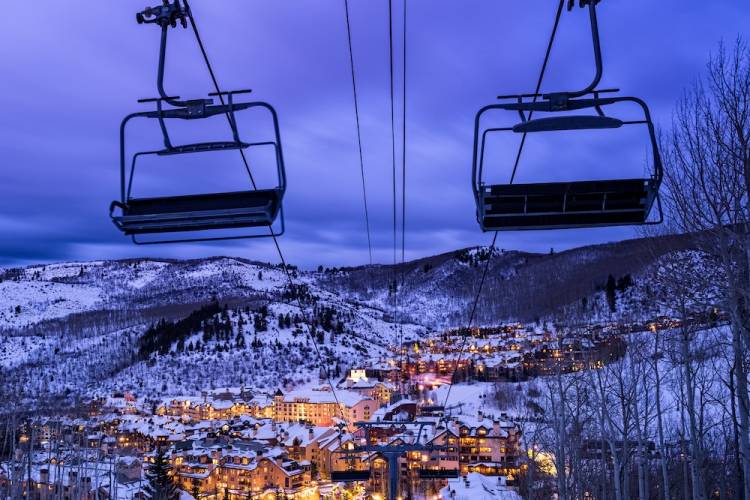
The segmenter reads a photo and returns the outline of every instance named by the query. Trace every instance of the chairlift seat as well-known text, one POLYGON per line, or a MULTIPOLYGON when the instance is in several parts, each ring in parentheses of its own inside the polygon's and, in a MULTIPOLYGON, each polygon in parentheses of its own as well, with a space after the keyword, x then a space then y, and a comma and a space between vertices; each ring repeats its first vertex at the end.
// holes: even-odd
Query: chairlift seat
POLYGON ((518 124, 513 127, 513 131, 517 133, 549 132, 553 131, 576 130, 611 129, 622 127, 623 122, 618 119, 606 116, 592 115, 569 115, 567 116, 559 116, 547 117, 525 121, 518 124))
POLYGON ((419 469, 419 475, 420 479, 447 479, 458 478, 460 474, 458 469, 419 469))
POLYGON ((563 182, 547 183, 486 185, 481 192, 481 210, 480 217, 483 229, 490 230, 561 229, 565 228, 641 224, 646 222, 657 194, 658 184, 651 179, 625 179, 617 180, 563 182))
POLYGON ((331 474, 331 480, 334 482, 347 482, 368 481, 371 476, 370 470, 350 470, 348 471, 333 471, 331 474))
POLYGON ((127 203, 113 202, 112 209, 119 207, 123 214, 112 216, 113 221, 118 228, 128 235, 239 228, 269 226, 273 223, 280 208, 282 195, 280 189, 263 189, 258 190, 163 197, 137 198, 130 198, 127 203))

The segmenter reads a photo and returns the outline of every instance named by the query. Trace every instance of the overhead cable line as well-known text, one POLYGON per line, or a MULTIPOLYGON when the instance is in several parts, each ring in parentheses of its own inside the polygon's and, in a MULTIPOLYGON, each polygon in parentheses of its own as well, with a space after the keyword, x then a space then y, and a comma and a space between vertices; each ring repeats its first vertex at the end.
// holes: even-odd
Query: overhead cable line
MULTIPOLYGON (((216 92, 223 103, 223 97, 216 77, 201 38, 198 28, 187 0, 183 0, 188 16, 192 30, 198 43, 205 63, 207 67, 213 83, 216 92)), ((345 416, 343 409, 330 376, 330 373, 323 359, 316 341, 308 327, 307 333, 313 345, 319 363, 323 370, 324 374, 342 418, 345 423, 348 419, 345 416)), ((282 266, 282 268, 290 286, 290 292, 296 295, 294 291, 294 282, 276 236, 271 229, 271 235, 282 266)), ((244 152, 240 149, 242 159, 249 176, 254 189, 258 189, 252 175, 250 167, 244 152)), ((304 310, 300 299, 297 295, 298 308, 302 311, 304 310)))
POLYGON ((403 305, 399 297, 405 281, 406 193, 406 85, 407 65, 406 36, 407 19, 406 0, 402 0, 403 9, 402 14, 402 77, 401 158, 401 226, 400 265, 398 257, 398 216, 396 138, 395 99, 394 29, 393 8, 393 1, 389 0, 388 5, 389 33, 389 62, 391 121, 392 166, 393 254, 393 271, 392 275, 393 311, 394 322, 398 324, 399 348, 399 364, 403 370, 403 313, 401 309, 403 305))
POLYGON ((471 327, 473 323, 479 300, 488 271, 490 262, 495 249, 498 232, 495 231, 489 250, 489 254, 487 257, 480 281, 473 303, 469 318, 468 325, 469 332, 464 337, 453 371, 447 394, 446 395, 443 406, 444 410, 446 409, 455 380, 456 373, 460 365, 461 360, 463 356, 466 344, 470 334, 471 327))
MULTIPOLYGON (((224 95, 220 90, 219 84, 214 72, 204 45, 192 13, 192 11, 187 0, 183 0, 190 24, 203 58, 206 65, 216 93, 217 93, 221 104, 225 105, 224 95)), ((254 189, 258 189, 247 159, 243 149, 238 149, 242 158, 243 164, 246 170, 252 185, 254 189)), ((229 113, 224 114, 231 128, 232 125, 232 119, 229 113)), ((274 234, 274 240, 276 238, 274 234)))
POLYGON ((402 29, 403 33, 402 44, 402 159, 402 195, 401 206, 402 210, 401 217, 401 243, 400 288, 396 289, 399 296, 399 300, 398 304, 401 309, 399 312, 399 348, 400 354, 403 350, 403 298, 402 294, 404 289, 405 281, 405 257, 406 235, 406 177, 407 149, 406 132, 407 124, 406 120, 407 116, 407 6, 407 0, 402 0, 403 4, 403 24, 402 29))
MULTIPOLYGON (((559 25, 564 5, 564 0, 559 3, 550 38, 547 47, 544 60, 537 82, 532 102, 536 103, 538 99, 539 94, 550 56, 554 41, 559 25)), ((515 160, 510 180, 510 184, 513 183, 525 144, 527 136, 527 132, 524 130, 515 160)), ((530 120, 533 115, 533 110, 529 111, 528 119, 530 120)))
POLYGON ((367 236, 369 260, 369 264, 373 265, 373 258, 368 206, 367 197, 366 180, 364 166, 359 107, 354 61, 350 15, 348 0, 344 0, 346 22, 348 45, 352 84, 357 135, 359 157, 362 187, 365 220, 367 236))
POLYGON ((402 234, 401 261, 403 265, 405 260, 406 216, 406 176, 407 154, 407 143, 406 138, 407 124, 406 120, 407 116, 407 7, 407 0, 403 0, 403 50, 402 59, 403 87, 402 92, 403 96, 402 135, 402 234))
MULTIPOLYGON (((463 357, 467 341, 471 333, 471 328, 473 324, 478 303, 486 278, 491 260, 495 250, 498 231, 495 231, 480 281, 473 303, 468 322, 468 332, 464 337, 455 363, 448 390, 442 406, 446 409, 455 380, 455 377, 463 357)), ((535 94, 539 94, 549 60, 563 10, 565 0, 560 0, 553 26, 548 43, 544 59, 537 82, 535 94)), ((524 132, 516 157, 514 166, 510 180, 511 185, 514 181, 515 176, 523 151, 526 137, 526 133, 524 132)), ((538 95, 534 95, 535 102, 538 95)), ((532 111, 529 115, 529 120, 531 117, 532 111)))
MULTIPOLYGON (((392 235, 393 239, 392 244, 393 248, 391 282, 389 288, 392 295, 392 311, 394 324, 400 320, 398 310, 398 288, 397 261, 398 234, 397 185, 396 133, 395 114, 395 95, 394 72, 394 41, 393 18, 393 0, 388 0, 388 30, 389 52, 389 83, 391 135, 392 171, 392 235)), ((401 371, 403 371, 403 347, 401 341, 399 341, 399 362, 401 371)), ((402 380, 399 380, 399 386, 402 387, 402 380)))
POLYGON ((393 264, 396 265, 397 261, 397 187, 396 174, 397 170, 396 151, 395 101, 394 78, 394 56, 393 23, 393 0, 388 0, 389 38, 389 72, 390 94, 391 147, 392 151, 392 203, 393 235, 393 264))

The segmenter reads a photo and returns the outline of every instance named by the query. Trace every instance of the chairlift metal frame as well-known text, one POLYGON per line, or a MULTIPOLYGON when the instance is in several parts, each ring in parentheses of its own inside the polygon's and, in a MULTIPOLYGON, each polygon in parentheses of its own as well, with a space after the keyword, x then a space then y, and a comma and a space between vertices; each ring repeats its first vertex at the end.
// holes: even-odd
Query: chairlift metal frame
POLYGON ((369 481, 371 478, 371 470, 361 470, 350 469, 343 471, 331 471, 331 482, 341 482, 345 483, 369 481))
MULTIPOLYGON (((355 427, 364 430, 364 444, 356 444, 352 450, 340 450, 336 452, 353 457, 364 452, 381 455, 387 460, 389 471, 389 497, 395 500, 398 496, 398 480, 399 476, 398 459, 406 453, 415 451, 426 452, 442 451, 448 449, 448 446, 431 444, 422 444, 421 442, 425 427, 435 425, 433 421, 394 421, 360 422, 354 423, 355 427), (388 427, 392 429, 399 427, 405 428, 407 426, 414 426, 419 428, 413 443, 397 444, 373 444, 369 434, 373 428, 388 427)), ((351 482, 370 480, 370 471, 359 471, 350 469, 346 471, 332 471, 332 481, 351 482), (366 479, 352 479, 361 472, 364 478, 364 472, 368 473, 366 479)), ((420 479, 447 479, 460 476, 460 470, 441 469, 437 470, 420 469, 419 473, 420 479)))
POLYGON ((284 234, 283 198, 286 188, 286 178, 277 112, 269 103, 261 101, 235 102, 235 95, 251 93, 250 89, 210 93, 208 97, 218 97, 222 104, 214 104, 212 99, 199 99, 183 100, 178 96, 167 94, 163 88, 168 30, 180 24, 186 28, 189 10, 178 1, 163 0, 163 5, 147 8, 135 16, 139 24, 158 24, 161 30, 157 82, 159 97, 140 99, 138 103, 155 103, 156 110, 131 113, 122 120, 120 127, 120 199, 110 203, 110 216, 116 227, 138 244, 176 243, 274 237, 284 234), (273 146, 275 152, 277 184, 275 188, 231 192, 145 198, 132 198, 133 180, 138 159, 148 155, 163 156, 231 150, 245 151, 251 147, 273 146), (232 140, 173 145, 167 126, 167 120, 200 120, 218 115, 226 115, 232 134, 232 140), (132 157, 128 171, 126 148, 126 126, 133 118, 147 118, 157 120, 163 137, 164 149, 137 152, 132 157), (272 140, 256 142, 245 142, 240 139, 236 116, 237 112, 254 108, 266 109, 272 118, 274 136, 272 140), (269 233, 141 241, 136 236, 143 234, 177 233, 258 227, 269 227, 269 233), (272 225, 280 217, 280 229, 276 231, 272 225))
MULTIPOLYGON (((625 96, 609 96, 620 89, 597 89, 603 73, 603 66, 595 1, 581 1, 581 7, 588 6, 596 71, 592 82, 583 90, 540 94, 501 95, 497 99, 510 101, 486 106, 480 109, 475 118, 472 171, 472 187, 477 207, 477 217, 482 231, 535 230, 626 225, 660 224, 663 220, 663 212, 658 190, 663 178, 663 168, 654 126, 648 106, 640 98, 625 96), (487 135, 500 132, 531 133, 570 130, 615 129, 625 125, 646 125, 653 155, 653 172, 650 178, 522 184, 503 184, 487 185, 484 181, 484 157, 487 135), (521 122, 511 127, 482 128, 481 120, 484 114, 493 110, 514 111, 520 116, 521 122), (628 102, 638 105, 644 118, 636 120, 622 120, 608 116, 603 112, 606 106, 628 102), (555 116, 531 119, 533 112, 553 113, 572 111, 592 108, 596 114, 555 116), (658 220, 648 220, 654 202, 658 208, 658 220)), ((568 11, 574 6, 570 1, 568 11)))

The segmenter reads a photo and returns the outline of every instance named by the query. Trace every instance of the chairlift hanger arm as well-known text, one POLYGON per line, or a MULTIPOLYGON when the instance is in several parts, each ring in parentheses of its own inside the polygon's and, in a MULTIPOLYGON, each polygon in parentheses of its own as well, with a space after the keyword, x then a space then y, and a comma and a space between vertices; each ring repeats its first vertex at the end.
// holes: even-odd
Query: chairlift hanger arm
MULTIPOLYGON (((165 109, 146 112, 148 117, 157 118, 161 117, 167 119, 171 118, 182 119, 196 119, 205 118, 217 115, 225 114, 243 110, 250 108, 264 105, 266 103, 260 102, 252 102, 217 104, 206 104, 211 100, 198 100, 190 101, 187 106, 171 109, 165 109)), ((166 99, 156 98, 150 99, 142 99, 138 102, 145 102, 164 101, 166 99)))
MULTIPOLYGON (((501 103, 502 109, 521 111, 546 112, 554 112, 559 110, 551 101, 523 101, 520 97, 517 102, 501 103)), ((595 98, 577 99, 568 101, 565 108, 566 111, 570 111, 591 108, 613 104, 619 99, 616 97, 609 97, 605 98, 593 97, 595 98)))
POLYGON ((184 28, 187 28, 187 19, 189 12, 187 5, 182 5, 180 0, 174 0, 171 4, 169 0, 163 0, 163 5, 154 7, 148 7, 143 11, 136 14, 136 19, 139 24, 156 24, 160 26, 161 32, 157 81, 157 88, 162 100, 175 107, 181 107, 186 105, 189 101, 183 101, 165 92, 164 87, 164 78, 167 38, 169 27, 176 28, 178 23, 184 28))
MULTIPOLYGON (((603 63, 598 22, 596 11, 596 5, 601 0, 579 0, 579 7, 588 7, 595 64, 595 74, 590 84, 583 89, 575 91, 567 91, 541 94, 537 93, 509 95, 499 95, 497 99, 518 99, 518 104, 507 103, 505 109, 518 109, 526 111, 552 111, 559 110, 580 109, 591 106, 584 104, 571 104, 569 100, 593 94, 595 99, 599 99, 599 94, 619 92, 619 89, 595 89, 601 80, 603 72, 603 63), (523 103, 524 98, 534 99, 531 103, 523 103), (545 102, 536 102, 539 97, 543 98, 545 102)), ((568 11, 572 10, 575 4, 575 0, 568 0, 568 11)), ((558 16, 554 27, 557 27, 558 16)), ((556 30, 553 28, 553 37, 556 30)), ((559 16, 562 11, 557 11, 559 16)))
MULTIPOLYGON (((601 0, 579 0, 579 6, 583 8, 588 6, 595 65, 596 68, 594 77, 590 84, 584 89, 577 91, 547 94, 542 97, 553 102, 560 100, 565 100, 584 96, 593 92, 601 80, 603 72, 603 66, 598 21, 596 11, 596 5, 601 0)), ((575 0, 569 0, 568 7, 569 12, 574 6, 575 0)))

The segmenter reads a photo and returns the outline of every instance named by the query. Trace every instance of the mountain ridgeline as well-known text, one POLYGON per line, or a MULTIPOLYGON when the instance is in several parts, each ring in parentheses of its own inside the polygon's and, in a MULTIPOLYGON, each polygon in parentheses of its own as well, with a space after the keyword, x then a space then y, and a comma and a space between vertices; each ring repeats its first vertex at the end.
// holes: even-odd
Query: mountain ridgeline
MULTIPOLYGON (((134 390, 142 394, 191 393, 209 387, 251 385, 259 389, 310 382, 322 374, 318 351, 332 375, 388 352, 389 345, 422 338, 431 331, 466 326, 484 267, 488 265, 487 278, 479 298, 475 324, 490 326, 506 322, 643 320, 671 312, 662 308, 670 291, 660 286, 654 275, 666 253, 690 254, 691 244, 688 236, 638 239, 547 254, 471 248, 411 261, 401 266, 379 265, 310 271, 294 269, 292 287, 280 266, 221 256, 187 261, 140 259, 50 264, 6 270, 0 274, 0 375, 5 381, 0 392, 17 395, 22 407, 38 407, 114 391, 134 390)), ((714 267, 697 256, 694 266, 703 266, 709 274, 714 267)))
POLYGON ((488 248, 465 249, 409 262, 401 266, 369 266, 339 270, 328 270, 319 282, 328 289, 368 302, 383 299, 383 290, 393 290, 393 283, 399 283, 404 272, 403 286, 398 293, 398 302, 409 305, 401 313, 412 321, 425 322, 434 327, 456 327, 466 323, 486 264, 490 259, 487 276, 478 303, 475 324, 490 324, 506 321, 533 321, 544 319, 576 318, 581 321, 599 319, 603 316, 623 317, 633 314, 651 314, 657 311, 652 299, 658 287, 652 283, 653 264, 666 254, 693 249, 690 236, 664 236, 628 240, 614 243, 583 247, 557 253, 541 254, 496 249, 491 253, 488 248))

